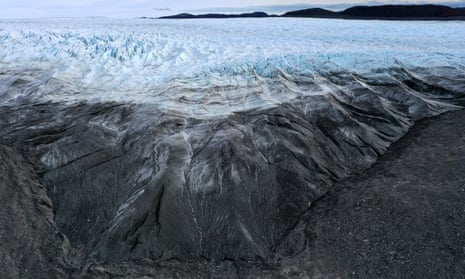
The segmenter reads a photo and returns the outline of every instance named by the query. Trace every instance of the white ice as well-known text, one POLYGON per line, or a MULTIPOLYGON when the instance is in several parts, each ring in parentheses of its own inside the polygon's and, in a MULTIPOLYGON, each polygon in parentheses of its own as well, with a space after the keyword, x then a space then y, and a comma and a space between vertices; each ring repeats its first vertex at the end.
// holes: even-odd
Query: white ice
POLYGON ((140 19, 122 20, 98 18, 81 19, 54 19, 0 20, 0 103, 12 103, 26 96, 40 101, 75 102, 85 101, 90 102, 110 101, 153 104, 161 108, 178 110, 186 113, 200 115, 217 115, 258 107, 265 107, 288 101, 302 95, 325 94, 325 86, 318 86, 317 80, 328 72, 341 71, 365 73, 400 65, 407 67, 453 67, 465 73, 465 22, 371 21, 272 18, 266 19, 188 20, 160 20, 140 19))

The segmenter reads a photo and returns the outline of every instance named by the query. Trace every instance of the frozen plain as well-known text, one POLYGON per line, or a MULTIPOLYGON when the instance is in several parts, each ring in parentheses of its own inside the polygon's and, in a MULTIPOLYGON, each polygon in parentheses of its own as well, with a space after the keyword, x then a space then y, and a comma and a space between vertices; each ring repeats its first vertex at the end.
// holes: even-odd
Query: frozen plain
MULTIPOLYGON (((287 102, 298 96, 327 93, 324 88, 305 88, 308 83, 320 84, 318 78, 326 76, 330 72, 345 72, 365 74, 384 69, 398 67, 411 69, 415 68, 449 67, 463 74, 465 55, 463 44, 463 22, 367 22, 361 21, 286 19, 190 20, 175 21, 163 20, 125 20, 92 18, 79 19, 0 20, 0 41, 2 48, 0 55, 2 77, 2 102, 14 101, 21 94, 41 100, 76 102, 106 102, 110 101, 153 104, 163 108, 174 109, 192 115, 216 115, 287 102), (27 85, 22 91, 11 85, 16 79, 23 79, 27 85)), ((390 78, 384 73, 379 73, 385 78, 390 78)))

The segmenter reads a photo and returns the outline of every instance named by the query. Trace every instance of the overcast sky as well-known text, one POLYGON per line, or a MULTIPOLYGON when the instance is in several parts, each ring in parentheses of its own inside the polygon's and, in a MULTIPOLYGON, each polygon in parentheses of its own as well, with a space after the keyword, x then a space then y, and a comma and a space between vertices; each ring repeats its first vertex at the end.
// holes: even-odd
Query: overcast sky
POLYGON ((465 0, 402 0, 386 1, 378 0, 379 2, 364 0, 335 0, 331 1, 319 0, 226 0, 219 1, 209 0, 121 0, 0 0, 0 18, 52 17, 72 17, 95 16, 120 17, 158 16, 183 12, 200 12, 204 11, 213 12, 224 12, 228 11, 235 12, 261 10, 268 12, 278 13, 295 8, 300 8, 310 6, 329 7, 334 9, 343 8, 348 5, 358 4, 377 3, 381 4, 410 3, 440 3, 455 4, 460 3, 459 6, 465 6, 465 0))

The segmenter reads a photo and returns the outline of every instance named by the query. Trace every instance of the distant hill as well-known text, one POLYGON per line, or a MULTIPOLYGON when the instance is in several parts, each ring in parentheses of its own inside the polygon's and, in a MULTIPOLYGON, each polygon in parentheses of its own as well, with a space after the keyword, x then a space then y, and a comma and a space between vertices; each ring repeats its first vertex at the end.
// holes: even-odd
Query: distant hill
POLYGON ((251 12, 253 13, 232 14, 218 14, 214 13, 195 15, 187 13, 185 13, 169 16, 159 17, 162 19, 187 19, 208 18, 258 18, 267 17, 271 16, 264 12, 251 12))
MULTIPOLYGON (((408 20, 465 20, 465 8, 454 8, 443 5, 431 5, 392 5, 370 6, 355 6, 342 11, 336 12, 320 8, 314 8, 292 11, 284 13, 281 17, 296 17, 319 18, 361 19, 385 19, 408 20)), ((269 15, 264 12, 252 12, 254 13, 231 14, 226 14, 212 13, 196 15, 185 13, 175 15, 160 17, 162 19, 187 19, 210 18, 255 18, 278 17, 274 15, 269 15)))
POLYGON ((465 8, 453 8, 442 5, 384 5, 380 6, 355 6, 339 12, 334 12, 323 9, 308 9, 288 12, 282 15, 284 17, 303 17, 326 18, 360 19, 465 19, 465 8))
POLYGON ((288 12, 282 15, 284 17, 305 17, 324 18, 332 18, 339 17, 339 13, 327 10, 320 8, 311 8, 307 9, 299 10, 288 12))

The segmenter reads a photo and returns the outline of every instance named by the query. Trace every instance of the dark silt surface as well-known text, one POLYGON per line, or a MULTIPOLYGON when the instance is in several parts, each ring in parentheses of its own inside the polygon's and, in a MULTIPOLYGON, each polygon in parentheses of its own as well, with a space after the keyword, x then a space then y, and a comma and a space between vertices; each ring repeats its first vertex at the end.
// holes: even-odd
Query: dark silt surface
POLYGON ((350 179, 337 183, 302 215, 299 222, 273 250, 270 256, 256 260, 226 259, 219 260, 135 259, 117 263, 105 263, 91 257, 71 245, 65 236, 59 232, 53 217, 55 210, 47 195, 42 180, 22 147, 0 145, 0 155, 8 160, 0 160, 2 175, 0 186, 0 196, 2 208, 0 212, 0 278, 7 278, 361 278, 465 278, 465 111, 461 110, 417 122, 404 137, 397 142, 369 169, 350 179))
POLYGON ((289 263, 287 275, 294 274, 296 279, 304 275, 321 273, 323 277, 384 278, 465 278, 465 111, 458 111, 421 121, 414 126, 408 134, 392 146, 387 152, 374 166, 359 176, 342 182, 315 204, 309 213, 309 217, 301 225, 302 230, 296 230, 296 240, 301 234, 306 236, 306 249, 299 257, 299 263, 295 264, 295 258, 288 258, 281 263, 281 267, 289 263))

